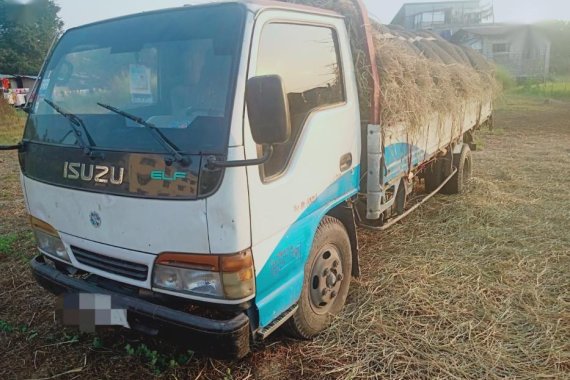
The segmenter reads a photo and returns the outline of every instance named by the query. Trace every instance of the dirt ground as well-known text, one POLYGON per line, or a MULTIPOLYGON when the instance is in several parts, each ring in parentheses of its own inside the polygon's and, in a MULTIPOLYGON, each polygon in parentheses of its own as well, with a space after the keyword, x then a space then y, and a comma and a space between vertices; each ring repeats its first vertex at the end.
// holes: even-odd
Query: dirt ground
POLYGON ((229 362, 217 361, 186 351, 183 344, 143 337, 133 332, 114 330, 92 335, 62 329, 54 322, 53 297, 36 285, 30 273, 28 262, 35 254, 19 187, 17 159, 14 153, 0 153, 0 365, 0 379, 144 378, 156 375, 168 379, 203 378, 222 379, 355 378, 570 378, 570 135, 570 104, 509 97, 497 112, 495 130, 479 133, 479 150, 474 155, 475 173, 467 196, 438 196, 402 223, 383 234, 361 231, 361 260, 363 276, 353 282, 346 310, 326 333, 311 342, 293 341, 277 333, 242 361, 229 362))

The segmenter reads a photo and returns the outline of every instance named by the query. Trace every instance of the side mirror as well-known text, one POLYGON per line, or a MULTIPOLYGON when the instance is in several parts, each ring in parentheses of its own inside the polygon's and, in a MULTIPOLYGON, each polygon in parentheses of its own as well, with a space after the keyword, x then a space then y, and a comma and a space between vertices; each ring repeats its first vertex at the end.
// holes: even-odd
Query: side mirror
POLYGON ((254 77, 248 80, 246 88, 246 101, 251 129, 254 141, 260 145, 269 145, 282 144, 287 142, 291 135, 291 126, 288 101, 286 96, 281 77, 277 75, 270 75, 254 77))
POLYGON ((290 139, 291 133, 291 127, 287 97, 285 93, 281 77, 274 75, 269 76, 260 76, 249 79, 246 86, 246 100, 248 112, 253 138, 256 143, 265 147, 263 157, 256 159, 232 161, 219 161, 214 155, 207 158, 207 168, 211 169, 230 168, 261 165, 267 162, 271 159, 274 149, 274 145, 286 143, 290 139))

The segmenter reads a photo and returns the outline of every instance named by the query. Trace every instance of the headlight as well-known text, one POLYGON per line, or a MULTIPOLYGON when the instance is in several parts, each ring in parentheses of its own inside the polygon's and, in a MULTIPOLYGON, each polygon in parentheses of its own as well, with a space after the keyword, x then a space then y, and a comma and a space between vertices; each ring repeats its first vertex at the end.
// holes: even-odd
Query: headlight
POLYGON ((38 219, 31 217, 31 223, 34 234, 35 235, 38 247, 42 252, 48 255, 70 263, 71 262, 66 249, 57 232, 52 226, 38 219))
POLYGON ((180 291, 219 298, 224 298, 223 290, 219 272, 208 272, 189 269, 177 268, 164 265, 156 265, 154 272, 154 286, 167 290, 180 291))
POLYGON ((175 253, 166 253, 159 256, 154 267, 153 278, 153 283, 155 287, 160 289, 214 298, 236 300, 243 299, 255 294, 255 279, 251 252, 249 250, 236 255, 198 255, 175 253))

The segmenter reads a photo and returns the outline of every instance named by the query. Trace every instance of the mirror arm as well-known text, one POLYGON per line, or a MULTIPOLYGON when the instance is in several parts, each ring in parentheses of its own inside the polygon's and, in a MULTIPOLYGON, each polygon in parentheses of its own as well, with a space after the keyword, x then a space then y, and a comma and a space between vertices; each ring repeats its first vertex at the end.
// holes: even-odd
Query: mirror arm
POLYGON ((249 160, 223 161, 218 161, 215 156, 209 156, 207 159, 207 163, 206 167, 211 170, 215 169, 226 168, 231 168, 252 166, 256 166, 264 164, 269 161, 273 154, 274 149, 272 145, 264 145, 266 152, 261 158, 249 160))
POLYGON ((32 106, 31 105, 27 103, 27 104, 22 107, 21 110, 27 114, 31 114, 32 108, 32 106))
POLYGON ((21 143, 19 143, 15 145, 0 145, 0 151, 20 150, 23 148, 23 144, 21 143))

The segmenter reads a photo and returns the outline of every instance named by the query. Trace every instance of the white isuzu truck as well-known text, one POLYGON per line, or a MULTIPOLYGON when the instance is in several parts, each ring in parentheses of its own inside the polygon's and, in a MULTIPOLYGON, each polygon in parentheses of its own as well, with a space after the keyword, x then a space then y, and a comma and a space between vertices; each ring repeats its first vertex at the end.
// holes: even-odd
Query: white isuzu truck
MULTIPOLYGON (((40 253, 31 266, 39 284, 56 294, 104 295, 112 308, 123 313, 122 325, 149 334, 169 334, 182 337, 193 349, 217 356, 241 357, 249 353, 251 342, 263 339, 283 325, 296 337, 311 338, 326 328, 345 303, 352 278, 359 275, 357 225, 382 231, 418 206, 405 204, 415 182, 426 181, 426 199, 441 189, 454 193, 461 192, 471 170, 472 131, 491 117, 491 103, 467 104, 458 129, 452 114, 438 133, 428 125, 413 139, 402 129, 381 127, 376 109, 369 118, 362 115, 349 39, 343 18, 334 12, 289 4, 260 1, 238 1, 155 11, 104 21, 68 30, 51 49, 28 107, 29 117, 22 142, 18 146, 25 200, 40 253)), ((375 109, 379 91, 378 75, 374 73, 375 109)), ((368 26, 366 11, 362 9, 364 29, 368 26)))

